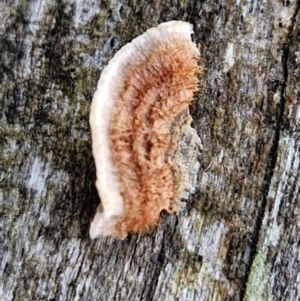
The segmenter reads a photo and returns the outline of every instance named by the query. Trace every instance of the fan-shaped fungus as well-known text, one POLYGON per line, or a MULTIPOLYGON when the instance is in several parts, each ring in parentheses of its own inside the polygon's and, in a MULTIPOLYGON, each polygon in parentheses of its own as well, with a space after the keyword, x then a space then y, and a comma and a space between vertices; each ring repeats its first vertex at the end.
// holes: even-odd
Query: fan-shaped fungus
POLYGON ((178 153, 180 138, 191 122, 188 105, 192 102, 194 93, 198 88, 198 81, 196 75, 200 69, 197 63, 199 51, 191 39, 192 27, 189 23, 178 21, 171 21, 150 29, 117 52, 102 73, 91 105, 90 120, 93 153, 96 165, 96 171, 97 177, 96 186, 101 199, 101 203, 98 208, 90 229, 90 238, 95 238, 100 235, 110 235, 120 238, 124 238, 128 232, 140 232, 146 230, 152 225, 157 224, 161 211, 174 212, 179 208, 179 199, 183 188, 184 171, 178 159, 174 159, 178 153))

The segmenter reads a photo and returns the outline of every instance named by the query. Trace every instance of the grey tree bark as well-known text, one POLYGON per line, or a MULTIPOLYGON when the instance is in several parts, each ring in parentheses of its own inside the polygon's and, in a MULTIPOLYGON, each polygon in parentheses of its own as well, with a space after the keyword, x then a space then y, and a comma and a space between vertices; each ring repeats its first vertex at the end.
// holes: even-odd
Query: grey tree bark
POLYGON ((252 300, 300 300, 300 132, 300 1, 214 0, 199 1, 159 0, 148 1, 128 0, 96 0, 74 1, 33 0, 29 1, 5 0, 0 3, 0 82, 1 108, 0 247, 0 300, 252 300), (143 235, 130 235, 123 241, 107 238, 91 241, 88 236, 88 228, 99 200, 94 187, 95 175, 88 122, 89 107, 101 70, 118 49, 148 28, 172 19, 190 21, 194 26, 194 39, 201 49, 200 63, 205 71, 200 76, 201 89, 191 110, 194 118, 193 127, 197 130, 203 146, 199 154, 200 168, 195 193, 191 195, 184 210, 172 216, 162 215, 160 226, 143 235))

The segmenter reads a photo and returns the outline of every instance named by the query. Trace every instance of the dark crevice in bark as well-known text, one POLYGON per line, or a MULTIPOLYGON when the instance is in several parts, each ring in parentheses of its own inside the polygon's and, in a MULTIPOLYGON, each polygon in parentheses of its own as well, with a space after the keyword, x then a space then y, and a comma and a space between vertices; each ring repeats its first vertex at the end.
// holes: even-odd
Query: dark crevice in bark
POLYGON ((159 276, 165 261, 165 245, 164 240, 165 242, 166 236, 164 232, 163 242, 159 253, 156 259, 157 260, 153 259, 157 262, 153 262, 154 266, 154 270, 150 284, 150 289, 148 292, 149 296, 145 296, 147 300, 154 300, 154 296, 155 292, 158 282, 159 276))
MULTIPOLYGON (((264 180, 263 195, 262 199, 258 212, 254 230, 253 235, 249 265, 246 274, 246 280, 243 284, 241 292, 241 300, 244 300, 246 289, 247 283, 253 263, 255 259, 257 252, 261 229, 265 211, 267 204, 267 198, 277 161, 278 155, 278 150, 280 138, 280 134, 282 127, 284 112, 285 105, 286 101, 284 94, 288 77, 288 67, 289 45, 291 38, 282 46, 282 55, 281 59, 282 69, 283 81, 279 83, 278 89, 280 89, 280 102, 276 111, 276 119, 275 132, 271 150, 270 153, 270 159, 268 163, 267 170, 264 180)), ((300 0, 299 2, 298 0, 296 12, 298 12, 300 0)), ((294 23, 294 17, 293 20, 294 23)))
POLYGON ((152 279, 150 283, 149 284, 150 289, 148 291, 148 295, 144 296, 144 300, 151 300, 155 301, 154 296, 157 286, 159 279, 160 274, 166 264, 166 260, 168 257, 167 253, 168 249, 171 244, 169 243, 172 241, 176 231, 178 223, 178 217, 174 217, 175 219, 175 223, 172 228, 168 228, 165 232, 164 230, 163 236, 162 245, 159 253, 155 259, 154 257, 153 267, 154 271, 152 275, 152 279))
MULTIPOLYGON (((273 281, 272 289, 272 293, 275 299, 278 300, 284 296, 286 300, 291 300, 290 292, 289 287, 294 280, 296 283, 296 278, 290 277, 283 273, 277 271, 278 266, 282 265, 284 266, 288 266, 294 261, 293 258, 287 257, 287 252, 283 249, 272 254, 270 261, 272 265, 273 281), (280 262, 278 262, 278 253, 280 257, 280 262)), ((294 50, 294 46, 299 44, 299 36, 293 34, 294 30, 299 31, 299 21, 295 19, 299 13, 300 5, 300 0, 298 0, 296 6, 295 12, 291 19, 292 25, 291 27, 286 27, 288 37, 283 49, 283 54, 282 58, 284 79, 286 86, 287 84, 291 85, 293 80, 295 80, 297 76, 293 72, 291 68, 292 63, 290 61, 293 56, 294 50)), ((291 200, 285 202, 284 197, 279 206, 279 212, 278 216, 287 219, 283 222, 285 225, 285 230, 289 232, 286 234, 280 243, 280 248, 286 243, 285 241, 289 240, 289 242, 297 238, 292 236, 293 231, 291 226, 291 231, 289 231, 289 223, 293 224, 292 219, 292 211, 287 210, 287 203, 289 206, 294 202, 291 200)), ((284 119, 286 120, 282 120, 282 126, 281 130, 286 132, 286 130, 291 131, 291 126, 286 126, 288 118, 284 119)), ((292 195, 298 193, 293 189, 292 195)), ((289 102, 287 94, 287 98, 286 102, 289 102)), ((292 186, 292 180, 289 184, 292 186)))
POLYGON ((267 200, 269 189, 273 175, 277 160, 278 153, 278 148, 280 136, 280 130, 281 126, 285 100, 283 94, 285 86, 285 82, 281 83, 282 90, 281 95, 281 100, 279 105, 280 107, 278 110, 278 116, 276 122, 275 133, 272 147, 270 153, 270 159, 268 163, 267 171, 264 180, 263 195, 262 200, 258 209, 258 212, 253 233, 253 237, 251 246, 251 250, 250 259, 248 267, 246 274, 245 282, 243 283, 243 287, 241 291, 241 300, 243 300, 249 275, 257 252, 257 248, 259 241, 259 237, 265 210, 266 210, 267 200))

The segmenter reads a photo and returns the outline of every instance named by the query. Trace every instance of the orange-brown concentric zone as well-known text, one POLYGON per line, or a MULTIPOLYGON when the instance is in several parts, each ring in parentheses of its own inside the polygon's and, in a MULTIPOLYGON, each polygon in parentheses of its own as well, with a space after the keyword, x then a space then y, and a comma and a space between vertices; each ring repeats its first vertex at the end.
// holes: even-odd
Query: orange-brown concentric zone
POLYGON ((138 232, 144 230, 157 223, 160 213, 164 209, 171 213, 176 209, 175 200, 179 193, 181 177, 180 167, 168 160, 171 156, 165 153, 171 154, 176 152, 183 124, 176 124, 178 120, 187 120, 187 118, 177 118, 181 114, 186 114, 188 106, 193 98, 193 93, 197 90, 198 81, 196 75, 199 69, 197 65, 198 50, 192 41, 178 37, 171 43, 165 45, 161 42, 142 63, 130 68, 126 72, 125 88, 115 106, 112 116, 110 128, 112 159, 118 171, 121 187, 121 194, 124 199, 125 207, 125 215, 118 221, 115 231, 115 236, 121 236, 128 232, 138 232))

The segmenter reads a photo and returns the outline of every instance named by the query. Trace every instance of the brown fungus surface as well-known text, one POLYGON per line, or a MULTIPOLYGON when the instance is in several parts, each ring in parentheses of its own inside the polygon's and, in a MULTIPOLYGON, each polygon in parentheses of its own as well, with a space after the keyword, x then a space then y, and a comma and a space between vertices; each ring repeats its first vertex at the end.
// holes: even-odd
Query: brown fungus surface
POLYGON ((194 93, 198 90, 198 81, 196 75, 200 70, 197 62, 200 52, 191 40, 192 27, 189 23, 178 21, 171 21, 152 28, 125 46, 116 54, 102 74, 92 102, 90 121, 92 133, 93 149, 97 172, 97 180, 96 184, 102 203, 99 207, 91 226, 90 233, 92 238, 102 235, 110 235, 120 238, 124 238, 128 232, 139 232, 147 230, 151 225, 157 224, 161 210, 165 210, 171 214, 179 208, 181 192, 184 188, 183 182, 184 170, 175 158, 178 153, 180 139, 191 121, 188 106, 192 102, 194 93))

